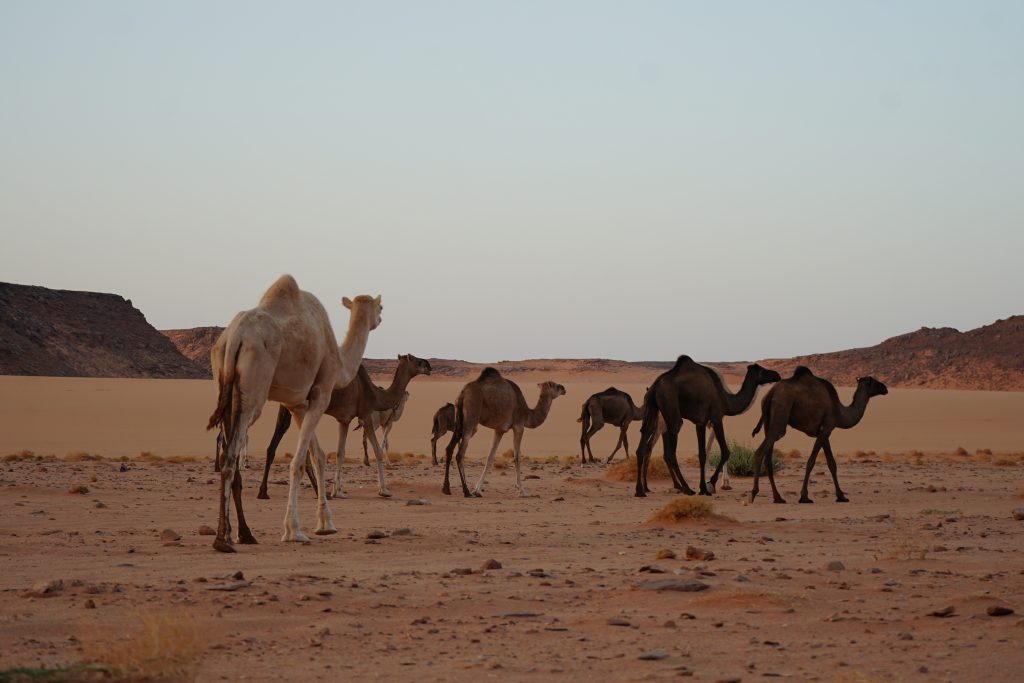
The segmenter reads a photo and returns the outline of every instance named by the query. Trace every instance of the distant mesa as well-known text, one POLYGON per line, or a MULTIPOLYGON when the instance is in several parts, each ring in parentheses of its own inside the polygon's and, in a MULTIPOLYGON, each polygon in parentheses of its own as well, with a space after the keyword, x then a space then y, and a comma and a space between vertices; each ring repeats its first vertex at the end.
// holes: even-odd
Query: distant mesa
MULTIPOLYGON (((216 326, 157 331, 129 301, 118 295, 46 289, 42 287, 0 283, 0 374, 97 377, 210 378, 209 352, 223 328, 216 326)), ((785 359, 766 359, 758 362, 787 376, 802 364, 840 386, 853 386, 859 376, 871 375, 893 387, 1024 391, 1024 316, 1014 316, 964 333, 952 328, 926 328, 891 338, 875 346, 785 359)), ((675 355, 663 361, 630 362, 608 359, 535 359, 484 364, 460 360, 429 358, 434 376, 459 379, 475 377, 488 364, 508 376, 541 373, 583 379, 623 375, 649 374, 651 378, 673 366, 675 355)), ((369 373, 377 377, 392 374, 396 359, 364 359, 369 373)), ((746 362, 709 364, 727 376, 742 377, 746 362)))

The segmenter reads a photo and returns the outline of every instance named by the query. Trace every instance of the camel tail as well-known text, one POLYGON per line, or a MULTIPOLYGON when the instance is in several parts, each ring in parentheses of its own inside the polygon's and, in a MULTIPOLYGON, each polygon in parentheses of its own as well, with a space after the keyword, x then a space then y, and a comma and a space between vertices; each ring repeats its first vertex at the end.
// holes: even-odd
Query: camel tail
POLYGON ((232 339, 225 350, 224 364, 218 377, 219 391, 217 405, 208 422, 207 430, 220 426, 224 432, 225 443, 230 442, 240 397, 235 387, 236 379, 236 368, 237 360, 241 350, 241 343, 232 339))
POLYGON ((432 425, 431 436, 432 438, 438 435, 440 427, 438 415, 435 414, 432 420, 432 425))
POLYGON ((455 415, 455 419, 453 427, 453 444, 460 443, 463 437, 464 429, 463 409, 464 405, 464 398, 461 392, 457 400, 455 415))
POLYGON ((641 427, 641 439, 637 449, 638 455, 643 449, 643 456, 650 452, 652 446, 651 442, 656 432, 658 418, 660 411, 657 399, 657 393, 653 385, 645 396, 643 404, 643 415, 641 427))
POLYGON ((580 418, 576 419, 578 423, 583 423, 589 415, 589 399, 582 404, 582 409, 580 418))

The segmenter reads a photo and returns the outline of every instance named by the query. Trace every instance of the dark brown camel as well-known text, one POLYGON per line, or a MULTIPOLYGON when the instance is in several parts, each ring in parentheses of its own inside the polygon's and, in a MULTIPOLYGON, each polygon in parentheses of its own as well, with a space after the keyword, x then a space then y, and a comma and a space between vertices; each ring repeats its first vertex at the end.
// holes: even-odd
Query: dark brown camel
MULTIPOLYGON (((755 436, 763 425, 766 436, 754 455, 754 483, 749 497, 752 503, 759 491, 759 478, 760 462, 773 453, 774 445, 785 433, 788 425, 816 439, 808 459, 799 503, 813 503, 808 494, 809 477, 819 451, 823 449, 834 484, 837 502, 849 502, 838 482, 836 464, 829 441, 832 431, 837 428, 848 429, 857 425, 863 417, 868 402, 872 397, 888 394, 887 386, 872 377, 859 377, 852 402, 847 407, 841 404, 835 387, 828 381, 815 376, 807 367, 798 366, 792 377, 780 382, 767 393, 762 401, 762 415, 753 432, 755 436)), ((774 503, 785 503, 775 486, 773 468, 767 467, 774 503)))
POLYGON ((580 443, 582 464, 589 462, 596 462, 590 444, 590 438, 606 424, 610 424, 620 428, 620 436, 614 449, 605 462, 609 464, 620 447, 624 446, 627 459, 629 458, 627 434, 628 428, 632 421, 642 420, 643 410, 635 405, 630 395, 611 386, 604 391, 591 395, 582 406, 581 416, 577 421, 582 423, 580 443))
POLYGON ((448 402, 436 411, 433 418, 431 437, 431 452, 433 465, 438 465, 439 463, 436 453, 436 443, 443 435, 454 429, 455 421, 455 404, 448 402))
POLYGON ((713 369, 694 362, 689 356, 679 356, 673 368, 658 377, 645 396, 641 440, 637 450, 637 466, 636 497, 644 497, 649 490, 647 486, 647 472, 659 416, 664 420, 665 431, 662 437, 665 461, 676 489, 688 495, 695 493, 686 483, 680 471, 676 456, 678 433, 684 420, 689 420, 696 425, 700 468, 700 494, 707 495, 714 492, 719 476, 729 457, 729 451, 724 431, 723 418, 743 413, 753 402, 759 385, 780 381, 778 373, 755 364, 749 365, 740 391, 734 394, 729 392, 721 378, 713 369), (708 422, 712 426, 721 449, 721 458, 710 480, 710 490, 704 479, 707 456, 705 435, 708 422))
MULTIPOLYGON (((417 375, 430 374, 431 368, 427 361, 411 355, 398 356, 398 362, 392 384, 385 390, 373 384, 364 365, 360 365, 355 379, 343 388, 334 390, 324 414, 334 417, 339 422, 339 440, 334 491, 334 497, 345 497, 342 492, 340 475, 349 425, 353 419, 360 418, 367 424, 371 424, 373 412, 394 408, 398 405, 409 382, 417 375)), ((265 470, 258 497, 267 498, 267 478, 275 456, 277 446, 290 424, 290 417, 286 411, 279 411, 277 426, 268 449, 265 470)), ((380 497, 391 497, 384 476, 382 451, 374 430, 367 430, 367 435, 376 454, 380 497)), ((320 449, 318 441, 314 438, 313 447, 320 449)))
POLYGON ((513 431, 513 456, 516 472, 516 483, 520 496, 528 497, 521 474, 521 442, 525 428, 538 428, 546 419, 553 400, 567 392, 562 385, 550 381, 539 384, 540 394, 536 407, 530 409, 518 385, 502 377, 495 368, 487 367, 481 373, 477 380, 467 383, 458 397, 456 408, 456 422, 452 437, 446 449, 445 470, 443 493, 450 496, 449 474, 453 453, 458 445, 457 465, 463 491, 465 497, 481 497, 485 481, 502 437, 509 430, 513 431), (495 430, 492 446, 479 480, 473 492, 469 490, 464 473, 464 457, 470 440, 480 425, 495 430))

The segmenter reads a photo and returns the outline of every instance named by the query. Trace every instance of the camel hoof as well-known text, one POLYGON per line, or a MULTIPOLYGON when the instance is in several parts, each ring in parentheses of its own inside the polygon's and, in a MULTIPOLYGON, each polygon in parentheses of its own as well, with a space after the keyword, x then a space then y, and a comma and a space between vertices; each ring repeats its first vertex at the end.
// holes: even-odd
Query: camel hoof
POLYGON ((306 543, 310 542, 309 537, 301 531, 297 531, 293 533, 286 531, 281 538, 282 542, 291 542, 306 543))
POLYGON ((449 487, 446 486, 442 488, 442 493, 445 495, 451 495, 451 491, 449 487))
POLYGON ((269 496, 266 490, 260 490, 257 495, 257 499, 269 500, 269 496))
POLYGON ((774 497, 773 499, 773 503, 776 504, 784 504, 786 503, 785 499, 784 499, 780 497, 774 497))
POLYGON ((259 543, 257 541, 250 531, 247 530, 243 533, 239 533, 238 543, 243 544, 250 545, 254 545, 259 543))
POLYGON ((708 489, 702 489, 699 493, 699 495, 704 496, 710 496, 712 495, 709 491, 708 489))
POLYGON ((471 497, 479 498, 483 498, 482 492, 477 491, 473 491, 472 493, 471 491, 471 497))
POLYGON ((237 552, 233 545, 229 542, 220 538, 216 538, 213 544, 214 549, 220 552, 229 553, 233 553, 237 552))
POLYGON ((521 498, 529 498, 536 497, 532 494, 531 494, 524 490, 521 490, 519 494, 521 498))
POLYGON ((635 492, 634 497, 638 497, 641 498, 646 497, 646 493, 642 491, 639 491, 635 492))
POLYGON ((748 501, 751 505, 753 503, 755 499, 757 494, 755 493, 752 493, 748 494, 748 501))
POLYGON ((801 504, 813 504, 814 501, 807 497, 807 496, 803 496, 797 501, 801 504))
POLYGON ((338 533, 338 530, 332 526, 333 527, 329 527, 321 529, 317 529, 314 531, 315 535, 332 535, 338 533))
POLYGON ((388 498, 392 497, 392 493, 389 491, 386 490, 382 491, 378 491, 378 496, 384 498, 388 498))
POLYGON ((845 503, 849 502, 849 500, 845 495, 841 494, 841 495, 837 497, 836 502, 839 503, 845 503))

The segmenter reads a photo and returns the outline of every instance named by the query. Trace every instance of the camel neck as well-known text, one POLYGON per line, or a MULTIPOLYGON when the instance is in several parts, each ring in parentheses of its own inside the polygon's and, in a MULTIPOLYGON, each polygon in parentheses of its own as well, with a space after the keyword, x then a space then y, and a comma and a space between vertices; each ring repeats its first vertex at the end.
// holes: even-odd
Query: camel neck
POLYGON ((857 425, 864 415, 869 398, 867 391, 864 387, 859 385, 855 393, 851 404, 847 406, 840 405, 839 410, 839 418, 837 422, 837 427, 844 429, 848 429, 857 425))
POLYGON ((339 348, 339 355, 341 363, 341 374, 335 386, 340 387, 347 386, 355 377, 362 360, 367 343, 370 329, 366 317, 354 311, 351 316, 348 329, 345 338, 339 348))
POLYGON ((738 415, 747 410, 752 403, 756 395, 757 387, 757 380, 753 372, 748 372, 744 378, 743 384, 738 392, 734 394, 729 393, 725 388, 725 414, 731 416, 738 415))
POLYGON ((378 410, 389 409, 394 409, 399 406, 405 393, 405 390, 412 378, 412 375, 407 366, 400 360, 389 388, 383 390, 375 389, 376 396, 377 400, 378 410))
POLYGON ((535 407, 531 409, 527 415, 525 426, 532 429, 540 426, 546 419, 554 398, 543 390, 535 407))

